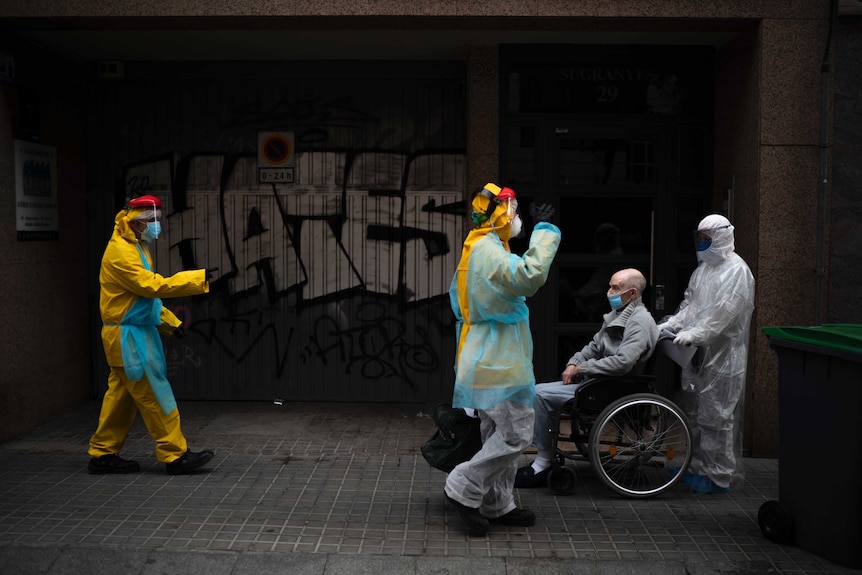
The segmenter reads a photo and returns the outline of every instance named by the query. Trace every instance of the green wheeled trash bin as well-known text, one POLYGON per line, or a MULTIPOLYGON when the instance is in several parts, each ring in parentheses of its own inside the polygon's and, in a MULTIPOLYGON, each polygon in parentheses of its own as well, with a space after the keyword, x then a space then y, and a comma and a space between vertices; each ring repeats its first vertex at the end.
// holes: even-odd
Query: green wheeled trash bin
POLYGON ((765 327, 761 330, 768 336, 770 345, 778 354, 779 433, 779 500, 763 503, 758 514, 759 525, 765 536, 776 542, 793 544, 845 567, 862 568, 862 324, 828 324, 814 327, 765 327))

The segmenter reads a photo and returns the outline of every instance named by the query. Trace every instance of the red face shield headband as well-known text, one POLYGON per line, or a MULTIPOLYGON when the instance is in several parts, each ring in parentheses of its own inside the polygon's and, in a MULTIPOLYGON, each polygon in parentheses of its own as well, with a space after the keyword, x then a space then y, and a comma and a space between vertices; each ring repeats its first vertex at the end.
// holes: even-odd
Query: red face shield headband
POLYGON ((132 209, 144 209, 151 208, 154 210, 162 208, 162 202, 158 197, 151 195, 145 195, 129 200, 125 207, 127 210, 132 209))

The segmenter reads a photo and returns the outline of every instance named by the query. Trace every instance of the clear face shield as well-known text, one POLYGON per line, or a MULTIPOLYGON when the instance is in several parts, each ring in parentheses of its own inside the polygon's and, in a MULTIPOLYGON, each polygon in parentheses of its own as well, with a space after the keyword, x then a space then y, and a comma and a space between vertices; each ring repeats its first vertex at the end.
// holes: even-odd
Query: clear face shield
POLYGON ((508 201, 506 212, 507 221, 510 223, 510 238, 516 238, 521 236, 523 231, 523 226, 519 211, 517 199, 513 198, 508 201))
POLYGON ((513 198, 508 200, 506 208, 506 215, 508 222, 512 223, 519 214, 517 198, 513 198))
POLYGON ((142 240, 153 241, 157 239, 161 232, 160 215, 160 210, 154 206, 151 210, 147 210, 134 219, 137 221, 145 224, 146 228, 141 233, 142 240))
POLYGON ((162 202, 156 196, 150 195, 145 195, 129 199, 125 207, 129 224, 140 238, 146 241, 152 241, 158 238, 161 231, 161 227, 160 223, 162 202), (140 228, 140 224, 143 224, 143 229, 140 228))
POLYGON ((479 226, 489 225, 498 227, 510 225, 510 238, 517 237, 521 232, 522 225, 515 193, 512 189, 505 187, 501 188, 489 182, 484 188, 477 191, 473 196, 472 205, 473 210, 471 216, 474 225, 479 226), (476 199, 480 196, 487 199, 487 204, 476 199))

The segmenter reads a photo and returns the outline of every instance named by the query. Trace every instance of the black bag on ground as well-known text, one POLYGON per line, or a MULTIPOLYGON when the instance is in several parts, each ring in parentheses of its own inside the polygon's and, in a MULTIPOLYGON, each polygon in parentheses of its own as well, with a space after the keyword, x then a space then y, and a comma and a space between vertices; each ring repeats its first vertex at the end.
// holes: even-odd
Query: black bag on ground
POLYGON ((434 420, 437 430, 433 436, 421 446, 422 455, 432 467, 439 469, 448 473, 457 465, 472 458, 481 448, 481 441, 480 422, 478 418, 471 417, 462 409, 441 404, 434 410, 434 420))

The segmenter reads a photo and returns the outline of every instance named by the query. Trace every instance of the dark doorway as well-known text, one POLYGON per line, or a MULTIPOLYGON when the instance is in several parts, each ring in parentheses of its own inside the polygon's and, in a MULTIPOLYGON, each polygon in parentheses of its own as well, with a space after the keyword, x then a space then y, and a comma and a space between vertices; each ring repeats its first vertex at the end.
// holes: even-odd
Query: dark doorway
MULTIPOLYGON (((557 379, 567 359, 593 336, 609 307, 606 297, 609 277, 617 270, 632 266, 642 271, 649 282, 643 299, 657 319, 675 310, 695 263, 691 231, 712 206, 712 49, 655 47, 502 47, 501 182, 516 189, 524 214, 532 201, 552 202, 563 238, 548 284, 529 302, 534 332, 537 381, 557 379)), ((513 251, 527 249, 525 240, 512 243, 513 251)))

